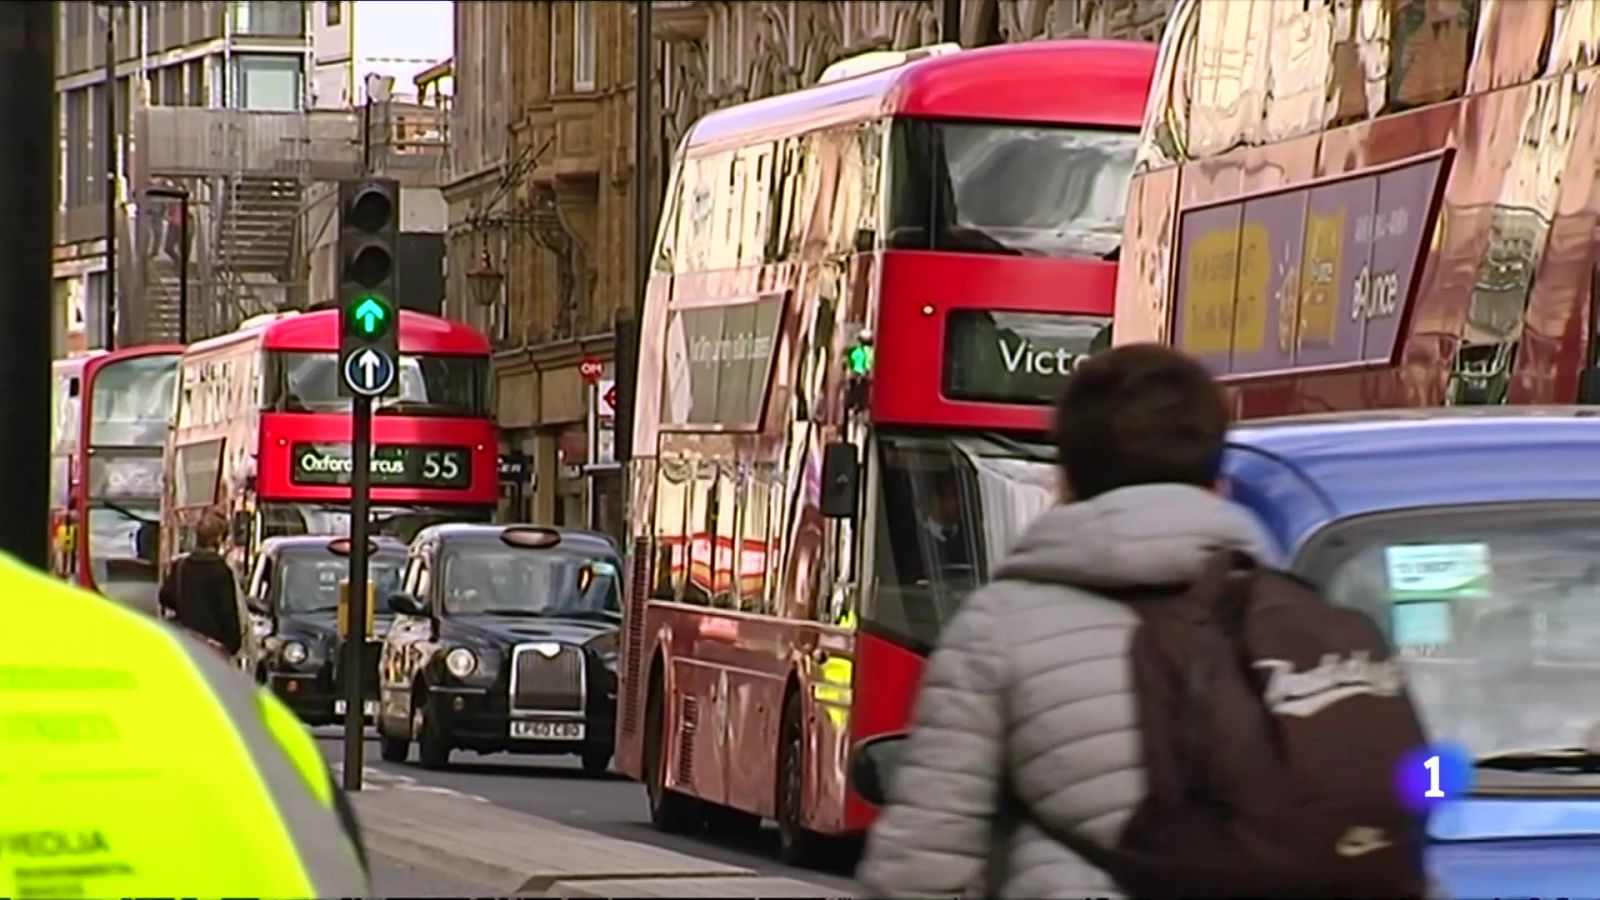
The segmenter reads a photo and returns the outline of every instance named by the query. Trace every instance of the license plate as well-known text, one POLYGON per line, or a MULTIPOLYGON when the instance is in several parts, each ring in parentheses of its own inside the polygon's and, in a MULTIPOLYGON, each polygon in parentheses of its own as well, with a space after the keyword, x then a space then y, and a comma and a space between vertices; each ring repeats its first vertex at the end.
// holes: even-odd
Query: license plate
POLYGON ((585 724, 580 722, 512 721, 510 725, 510 734, 512 738, 546 740, 582 740, 585 736, 585 724))
MULTIPOLYGON (((379 707, 378 701, 363 701, 362 708, 363 716, 377 716, 379 707)), ((343 715, 347 709, 347 703, 343 700, 336 700, 334 703, 334 715, 343 715)))

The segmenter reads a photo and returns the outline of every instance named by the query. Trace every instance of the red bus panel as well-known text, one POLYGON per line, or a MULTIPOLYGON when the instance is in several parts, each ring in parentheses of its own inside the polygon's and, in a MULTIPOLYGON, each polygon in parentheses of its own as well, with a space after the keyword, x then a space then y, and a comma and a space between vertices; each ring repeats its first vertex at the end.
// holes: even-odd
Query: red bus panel
MULTIPOLYGON (((470 462, 456 479, 448 466, 460 464, 453 455, 445 460, 407 459, 398 461, 415 480, 466 481, 465 487, 382 486, 383 474, 375 474, 370 499, 375 504, 495 504, 498 498, 496 433, 493 420, 457 418, 373 417, 373 442, 375 447, 416 447, 460 452, 470 462)), ((308 474, 344 475, 304 462, 304 451, 298 465, 293 451, 308 444, 339 445, 347 455, 353 427, 351 417, 342 415, 291 413, 264 413, 261 417, 261 450, 257 488, 263 500, 349 503, 350 493, 347 479, 342 484, 314 483, 308 474)))

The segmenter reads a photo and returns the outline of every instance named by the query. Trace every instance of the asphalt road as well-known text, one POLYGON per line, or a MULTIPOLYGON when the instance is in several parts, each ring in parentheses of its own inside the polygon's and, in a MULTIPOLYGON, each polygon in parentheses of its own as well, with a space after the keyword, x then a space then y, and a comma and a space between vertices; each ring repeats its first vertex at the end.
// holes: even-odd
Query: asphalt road
MULTIPOLYGON (((368 740, 364 752, 364 768, 395 778, 484 797, 497 805, 621 839, 646 843, 720 862, 747 867, 765 875, 793 878, 849 892, 859 889, 851 876, 854 860, 842 860, 834 870, 825 872, 786 866, 777 859, 777 834, 770 822, 751 843, 736 845, 718 842, 709 836, 667 835, 651 827, 643 786, 614 773, 604 778, 591 778, 582 772, 576 757, 521 757, 502 754, 481 756, 468 751, 455 751, 449 770, 431 772, 412 763, 390 764, 380 761, 376 740, 368 740)), ((315 729, 320 745, 330 762, 338 764, 343 755, 339 729, 315 729)))

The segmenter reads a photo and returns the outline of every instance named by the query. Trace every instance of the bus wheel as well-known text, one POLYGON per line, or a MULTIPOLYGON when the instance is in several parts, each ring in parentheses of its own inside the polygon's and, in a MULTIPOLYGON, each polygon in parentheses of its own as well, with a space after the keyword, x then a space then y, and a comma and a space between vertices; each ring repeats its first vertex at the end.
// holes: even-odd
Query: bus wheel
POLYGON ((694 830, 700 823, 696 800, 665 787, 665 763, 666 748, 663 738, 662 710, 663 706, 659 681, 653 679, 648 697, 644 754, 644 778, 652 824, 659 830, 668 833, 682 833, 694 830))
POLYGON ((785 706, 780 733, 776 813, 780 842, 780 857, 786 864, 811 868, 821 861, 825 853, 826 838, 802 826, 804 778, 804 726, 801 695, 797 692, 791 694, 785 706))

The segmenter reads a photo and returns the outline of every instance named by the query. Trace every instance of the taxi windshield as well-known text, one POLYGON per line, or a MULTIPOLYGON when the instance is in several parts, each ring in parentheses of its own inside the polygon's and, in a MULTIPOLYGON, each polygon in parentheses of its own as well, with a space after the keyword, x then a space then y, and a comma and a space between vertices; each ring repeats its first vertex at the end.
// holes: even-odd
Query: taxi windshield
MULTIPOLYGON (((277 608, 282 615, 310 614, 337 611, 339 584, 349 575, 349 560, 325 550, 317 551, 302 551, 283 553, 276 580, 277 608)), ((386 599, 399 589, 405 558, 398 554, 379 554, 370 559, 368 569, 379 613, 387 609, 386 599)))
POLYGON ((1447 507, 1365 517, 1334 526, 1308 545, 1297 569, 1323 588, 1332 602, 1362 610, 1378 623, 1406 665, 1411 689, 1432 736, 1461 744, 1478 757, 1535 748, 1585 747, 1600 737, 1600 709, 1592 699, 1600 669, 1600 503, 1447 507))
POLYGON ((504 615, 610 617, 620 616, 620 590, 617 579, 618 563, 614 557, 559 548, 522 548, 486 541, 447 550, 443 571, 445 612, 455 615, 504 615))

